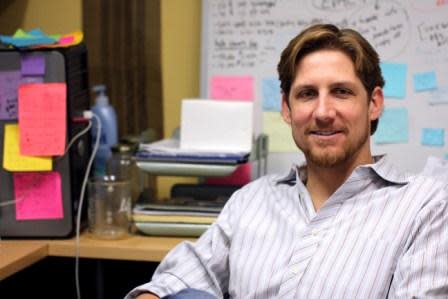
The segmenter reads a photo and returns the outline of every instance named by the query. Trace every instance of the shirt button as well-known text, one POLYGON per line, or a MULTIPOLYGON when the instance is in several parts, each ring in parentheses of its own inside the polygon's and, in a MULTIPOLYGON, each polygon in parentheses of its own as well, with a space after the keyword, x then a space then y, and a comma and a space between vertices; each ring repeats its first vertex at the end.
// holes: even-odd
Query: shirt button
POLYGON ((311 233, 313 236, 317 236, 319 232, 319 230, 317 229, 312 229, 311 233))
POLYGON ((291 272, 294 274, 298 274, 300 270, 299 267, 295 266, 293 268, 292 266, 291 272))

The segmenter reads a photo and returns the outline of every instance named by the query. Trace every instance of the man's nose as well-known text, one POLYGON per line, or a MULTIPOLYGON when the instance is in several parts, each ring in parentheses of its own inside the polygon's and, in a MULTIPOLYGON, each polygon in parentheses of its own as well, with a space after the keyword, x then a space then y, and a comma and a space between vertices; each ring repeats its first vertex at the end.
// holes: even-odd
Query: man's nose
POLYGON ((314 116, 318 122, 319 121, 326 122, 334 120, 336 113, 333 101, 328 95, 320 95, 316 102, 316 106, 314 112, 314 116))

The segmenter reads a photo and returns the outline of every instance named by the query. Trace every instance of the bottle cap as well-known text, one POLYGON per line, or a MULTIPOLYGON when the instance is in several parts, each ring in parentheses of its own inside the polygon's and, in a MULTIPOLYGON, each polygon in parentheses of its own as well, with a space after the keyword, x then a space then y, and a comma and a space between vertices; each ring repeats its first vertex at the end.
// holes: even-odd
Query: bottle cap
POLYGON ((94 85, 91 89, 95 92, 96 96, 95 102, 98 104, 103 105, 107 105, 109 101, 108 96, 107 98, 106 91, 107 89, 105 85, 104 84, 100 84, 98 85, 94 85))

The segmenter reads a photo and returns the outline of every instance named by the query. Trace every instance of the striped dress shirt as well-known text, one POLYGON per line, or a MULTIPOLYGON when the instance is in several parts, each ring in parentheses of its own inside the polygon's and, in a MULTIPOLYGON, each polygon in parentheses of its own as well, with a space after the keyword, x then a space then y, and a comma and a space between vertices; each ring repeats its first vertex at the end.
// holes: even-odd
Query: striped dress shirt
POLYGON ((427 177, 406 175, 397 171, 384 156, 372 164, 358 167, 345 182, 325 203, 317 213, 314 208, 309 194, 304 184, 306 174, 303 167, 295 168, 287 177, 265 176, 245 186, 233 195, 214 224, 195 243, 185 242, 173 249, 160 264, 151 281, 132 290, 126 298, 132 298, 142 292, 150 290, 162 297, 188 287, 205 290, 221 298, 227 293, 232 298, 448 298, 448 192, 447 183, 427 177))

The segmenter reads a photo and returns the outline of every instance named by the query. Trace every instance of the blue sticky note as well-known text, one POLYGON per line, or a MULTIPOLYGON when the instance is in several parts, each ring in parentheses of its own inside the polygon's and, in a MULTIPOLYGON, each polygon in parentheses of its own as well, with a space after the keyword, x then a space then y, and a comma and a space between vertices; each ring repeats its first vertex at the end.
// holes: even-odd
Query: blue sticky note
POLYGON ((437 86, 439 87, 428 92, 428 103, 431 105, 437 105, 441 104, 446 105, 448 104, 448 86, 437 86))
POLYGON ((407 143, 409 139, 409 129, 408 110, 405 108, 386 108, 380 118, 377 130, 374 135, 374 139, 375 143, 379 144, 398 143, 407 143))
POLYGON ((389 97, 393 98, 402 99, 405 97, 406 89, 406 84, 407 66, 406 64, 388 63, 381 63, 381 69, 383 77, 385 81, 385 85, 383 90, 385 97, 389 97))
POLYGON ((418 73, 414 74, 413 79, 414 86, 414 90, 417 92, 436 89, 437 88, 437 84, 436 75, 434 71, 430 71, 432 72, 418 73))
POLYGON ((444 146, 444 129, 442 128, 423 128, 422 131, 421 139, 421 143, 422 145, 433 146, 444 146))
POLYGON ((281 111, 281 98, 280 81, 276 78, 266 78, 262 80, 262 85, 263 107, 263 111, 281 111))

